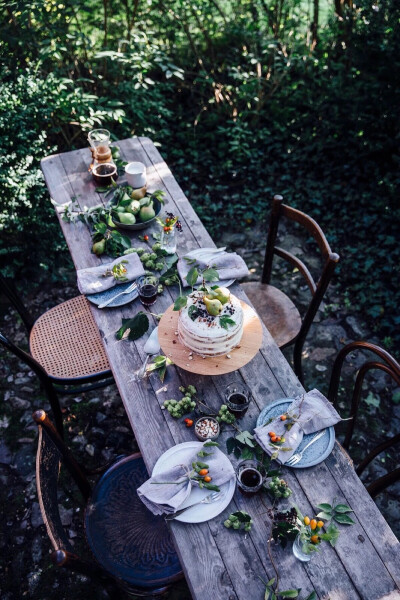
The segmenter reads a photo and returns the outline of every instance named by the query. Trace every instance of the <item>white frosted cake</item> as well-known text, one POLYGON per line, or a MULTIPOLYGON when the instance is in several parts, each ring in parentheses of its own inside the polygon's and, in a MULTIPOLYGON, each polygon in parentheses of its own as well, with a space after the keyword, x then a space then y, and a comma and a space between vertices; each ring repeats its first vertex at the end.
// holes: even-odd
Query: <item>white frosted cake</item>
POLYGON ((189 349, 197 354, 207 357, 217 357, 228 353, 239 344, 243 333, 243 311, 239 300, 225 288, 221 288, 227 293, 227 298, 223 304, 218 301, 210 300, 205 292, 195 291, 188 296, 187 305, 180 310, 178 321, 178 334, 180 342, 189 349), (210 314, 210 309, 212 313, 218 312, 218 314, 210 314))

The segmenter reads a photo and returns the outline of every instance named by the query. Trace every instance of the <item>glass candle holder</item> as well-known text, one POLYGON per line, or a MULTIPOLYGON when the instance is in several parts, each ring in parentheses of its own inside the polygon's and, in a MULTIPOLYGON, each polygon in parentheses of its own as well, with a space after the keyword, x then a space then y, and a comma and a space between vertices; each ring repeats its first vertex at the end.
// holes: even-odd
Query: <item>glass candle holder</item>
POLYGON ((251 399, 251 392, 249 388, 243 383, 238 382, 238 383, 235 382, 228 385, 225 391, 225 403, 229 410, 236 418, 240 418, 247 412, 251 399))
POLYGON ((173 254, 176 252, 177 242, 176 230, 174 226, 168 231, 162 230, 160 239, 161 249, 165 250, 169 254, 173 254))
POLYGON ((158 285, 159 281, 158 278, 152 275, 145 275, 140 277, 136 280, 139 298, 143 305, 146 307, 153 305, 156 301, 158 293, 158 285))
POLYGON ((312 554, 308 554, 304 552, 302 548, 303 546, 303 542, 301 539, 300 532, 295 539, 293 543, 293 547, 292 548, 294 556, 299 560, 303 562, 308 562, 311 560, 312 554))
POLYGON ((245 496, 250 497, 257 493, 262 487, 265 480, 266 474, 265 468, 261 463, 255 460, 246 460, 239 463, 236 472, 239 491, 245 496))

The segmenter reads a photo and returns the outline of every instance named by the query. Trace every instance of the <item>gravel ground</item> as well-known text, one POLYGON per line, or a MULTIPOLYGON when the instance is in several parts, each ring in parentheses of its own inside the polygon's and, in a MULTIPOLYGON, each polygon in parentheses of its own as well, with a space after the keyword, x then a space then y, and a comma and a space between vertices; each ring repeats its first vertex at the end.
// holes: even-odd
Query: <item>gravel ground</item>
MULTIPOLYGON (((107 598, 101 587, 81 576, 54 569, 49 560, 50 546, 41 517, 36 493, 35 474, 35 455, 37 443, 37 432, 31 416, 34 409, 49 408, 34 374, 19 361, 0 349, 0 476, 1 528, 4 534, 0 539, 0 597, 4 600, 18 600, 25 597, 34 600, 68 600, 81 598, 83 594, 90 599, 107 598)), ((111 386, 78 397, 64 396, 62 400, 65 420, 68 424, 68 438, 76 455, 88 466, 97 466, 120 454, 130 454, 138 449, 116 387, 111 386)), ((306 341, 304 363, 307 388, 317 387, 326 394, 333 358, 344 343, 356 339, 365 339, 379 343, 364 324, 360 315, 354 315, 342 304, 333 285, 306 341)), ((400 431, 400 405, 391 405, 393 390, 386 375, 378 372, 369 382, 370 395, 362 409, 354 450, 355 457, 362 456, 366 444, 376 443, 389 433, 400 431)), ((67 283, 58 287, 43 286, 35 293, 24 294, 34 316, 78 293, 74 284, 74 275, 70 272, 67 283)), ((229 245, 243 255, 252 272, 251 278, 258 276, 262 259, 263 249, 255 247, 254 234, 250 237, 227 234, 221 242, 229 245)), ((71 541, 79 550, 82 534, 81 511, 79 505, 62 490, 60 497, 62 519, 71 541)), ((398 537, 400 536, 400 482, 377 498, 378 505, 398 537)), ((0 330, 21 346, 26 347, 26 337, 23 324, 12 310, 3 305, 0 309, 0 330)), ((305 301, 307 292, 289 271, 278 271, 281 284, 287 291, 293 290, 305 301)), ((387 466, 396 464, 396 452, 390 452, 376 460, 367 475, 370 479, 386 472, 387 466)), ((190 600, 191 595, 183 580, 171 589, 168 597, 172 600, 190 600)), ((355 366, 360 364, 360 356, 350 356, 346 364, 344 389, 346 388, 355 366)), ((300 254, 304 248, 297 238, 289 238, 292 248, 300 254)), ((344 411, 348 402, 344 394, 339 408, 344 411)), ((284 352, 290 361, 291 350, 284 352)))

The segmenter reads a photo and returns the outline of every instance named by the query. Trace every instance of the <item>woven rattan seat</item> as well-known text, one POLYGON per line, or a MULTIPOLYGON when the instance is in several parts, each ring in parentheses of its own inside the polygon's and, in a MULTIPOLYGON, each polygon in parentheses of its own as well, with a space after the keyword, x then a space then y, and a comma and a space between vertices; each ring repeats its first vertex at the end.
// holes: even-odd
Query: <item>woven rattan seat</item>
POLYGON ((30 348, 32 356, 38 361, 50 376, 69 379, 82 377, 108 371, 110 367, 97 326, 94 321, 86 298, 82 295, 57 305, 39 317, 33 326, 30 335, 30 348))

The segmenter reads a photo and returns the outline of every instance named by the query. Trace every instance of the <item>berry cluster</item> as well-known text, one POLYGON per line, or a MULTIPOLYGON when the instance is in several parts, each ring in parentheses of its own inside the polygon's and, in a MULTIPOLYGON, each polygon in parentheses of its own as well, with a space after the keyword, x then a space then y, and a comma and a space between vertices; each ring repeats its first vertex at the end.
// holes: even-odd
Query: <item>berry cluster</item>
POLYGON ((243 511, 239 511, 231 514, 224 522, 224 526, 227 528, 231 528, 239 530, 243 524, 243 529, 248 533, 251 529, 253 522, 250 515, 243 511))
MULTIPOLYGON (((197 392, 195 386, 189 385, 186 389, 183 385, 179 389, 184 395, 180 401, 173 399, 166 400, 163 404, 163 408, 167 409, 171 416, 175 418, 180 418, 185 414, 191 412, 196 406, 196 401, 192 398, 197 392)), ((190 426, 194 424, 192 420, 186 420, 186 426, 190 427, 190 426), (192 421, 189 426, 188 421, 192 421)))
POLYGON ((296 509, 293 506, 293 508, 287 511, 283 512, 276 512, 273 516, 273 520, 277 522, 285 522, 292 525, 296 525, 297 523, 297 518, 298 518, 296 509))
POLYGON ((317 518, 311 519, 307 516, 305 516, 304 519, 305 531, 304 535, 308 537, 310 542, 313 544, 318 544, 321 542, 321 538, 319 534, 324 525, 324 522, 320 520, 317 521, 317 518))
POLYGON ((228 424, 232 424, 236 421, 236 417, 231 413, 229 411, 227 406, 223 404, 220 408, 219 412, 216 418, 218 422, 223 422, 228 424))
POLYGON ((285 480, 279 478, 276 476, 272 478, 269 484, 269 492, 276 498, 288 498, 292 493, 285 480))
MULTIPOLYGON (((172 221, 173 221, 178 218, 172 213, 168 212, 166 213, 167 217, 165 221, 167 227, 172 221)), ((179 219, 175 221, 175 226, 177 230, 177 231, 182 232, 182 226, 180 221, 179 219)))

